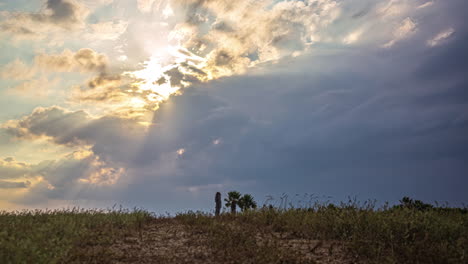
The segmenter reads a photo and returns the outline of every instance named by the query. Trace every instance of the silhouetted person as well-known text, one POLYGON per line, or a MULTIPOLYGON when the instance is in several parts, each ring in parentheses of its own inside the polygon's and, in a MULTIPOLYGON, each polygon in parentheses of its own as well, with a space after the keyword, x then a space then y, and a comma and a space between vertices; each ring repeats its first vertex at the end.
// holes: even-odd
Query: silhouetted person
POLYGON ((216 202, 215 209, 215 215, 218 216, 219 216, 222 205, 221 202, 222 201, 221 198, 221 193, 219 192, 217 192, 215 196, 215 204, 216 202))

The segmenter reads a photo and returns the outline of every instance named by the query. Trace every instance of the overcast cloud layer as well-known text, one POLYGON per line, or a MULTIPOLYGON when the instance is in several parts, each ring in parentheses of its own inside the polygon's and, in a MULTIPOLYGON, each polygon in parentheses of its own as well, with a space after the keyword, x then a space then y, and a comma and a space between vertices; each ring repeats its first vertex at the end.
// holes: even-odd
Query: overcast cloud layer
POLYGON ((467 202, 468 136, 468 28, 463 21, 468 4, 461 0, 437 1, 398 0, 386 1, 342 1, 320 0, 298 1, 205 1, 185 0, 163 1, 104 1, 48 0, 35 3, 0 1, 0 45, 6 52, 0 57, 0 208, 41 208, 73 205, 103 207, 119 204, 145 207, 159 212, 192 209, 210 209, 214 192, 235 190, 251 193, 262 203, 267 195, 278 196, 285 192, 294 200, 296 194, 316 194, 324 199, 340 201, 348 196, 394 202, 404 196, 431 201, 445 201, 457 205, 467 202))

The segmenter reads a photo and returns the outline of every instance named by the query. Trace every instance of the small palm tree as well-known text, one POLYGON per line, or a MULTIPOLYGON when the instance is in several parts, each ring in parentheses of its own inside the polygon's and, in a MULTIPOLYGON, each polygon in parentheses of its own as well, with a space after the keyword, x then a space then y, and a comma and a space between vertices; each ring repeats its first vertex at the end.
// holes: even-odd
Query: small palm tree
POLYGON ((239 201, 239 206, 243 212, 244 211, 249 209, 253 209, 257 208, 257 204, 254 200, 253 196, 249 194, 246 194, 242 196, 239 201))
POLYGON ((231 213, 234 214, 236 213, 236 207, 239 202, 241 198, 241 194, 237 191, 232 191, 228 192, 228 198, 226 198, 224 199, 226 203, 225 206, 229 208, 230 206, 231 210, 231 213))

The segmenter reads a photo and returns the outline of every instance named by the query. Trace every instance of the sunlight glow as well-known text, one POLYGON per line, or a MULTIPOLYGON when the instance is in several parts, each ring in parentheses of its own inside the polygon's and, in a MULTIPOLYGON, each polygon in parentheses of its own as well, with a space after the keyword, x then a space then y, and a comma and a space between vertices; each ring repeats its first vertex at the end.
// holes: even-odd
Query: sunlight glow
POLYGON ((134 80, 131 84, 132 88, 127 91, 142 94, 142 98, 135 97, 130 100, 130 105, 137 108, 143 108, 149 105, 154 105, 156 109, 160 103, 165 101, 172 95, 179 94, 181 89, 188 86, 192 83, 184 78, 189 75, 192 81, 205 81, 209 79, 201 69, 206 66, 206 60, 179 46, 169 46, 164 49, 156 52, 151 56, 149 60, 143 63, 143 68, 139 70, 124 73, 125 76, 128 76, 134 80))
POLYGON ((175 152, 180 156, 182 156, 185 152, 186 150, 184 148, 181 148, 175 152))
POLYGON ((130 105, 134 107, 141 108, 145 106, 146 105, 145 101, 139 98, 135 97, 130 100, 130 105))

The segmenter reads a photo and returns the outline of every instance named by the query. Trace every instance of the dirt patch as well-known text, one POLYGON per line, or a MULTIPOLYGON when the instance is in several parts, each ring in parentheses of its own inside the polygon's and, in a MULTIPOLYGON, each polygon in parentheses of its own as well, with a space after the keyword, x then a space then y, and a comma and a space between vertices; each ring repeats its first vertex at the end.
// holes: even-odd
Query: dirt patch
MULTIPOLYGON (((226 262, 226 260, 220 261, 220 256, 221 252, 210 245, 210 239, 207 234, 188 227, 185 225, 173 219, 157 219, 142 227, 139 233, 127 237, 123 237, 114 243, 111 248, 114 258, 111 262, 114 263, 255 263, 248 259, 236 259, 226 262)), ((346 250, 342 243, 335 241, 326 241, 299 239, 287 234, 274 233, 266 234, 258 233, 255 239, 257 245, 261 246, 267 244, 281 250, 286 250, 295 254, 302 260, 299 263, 354 263, 346 254, 346 250)), ((297 263, 299 262, 284 262, 287 263, 297 263)))

